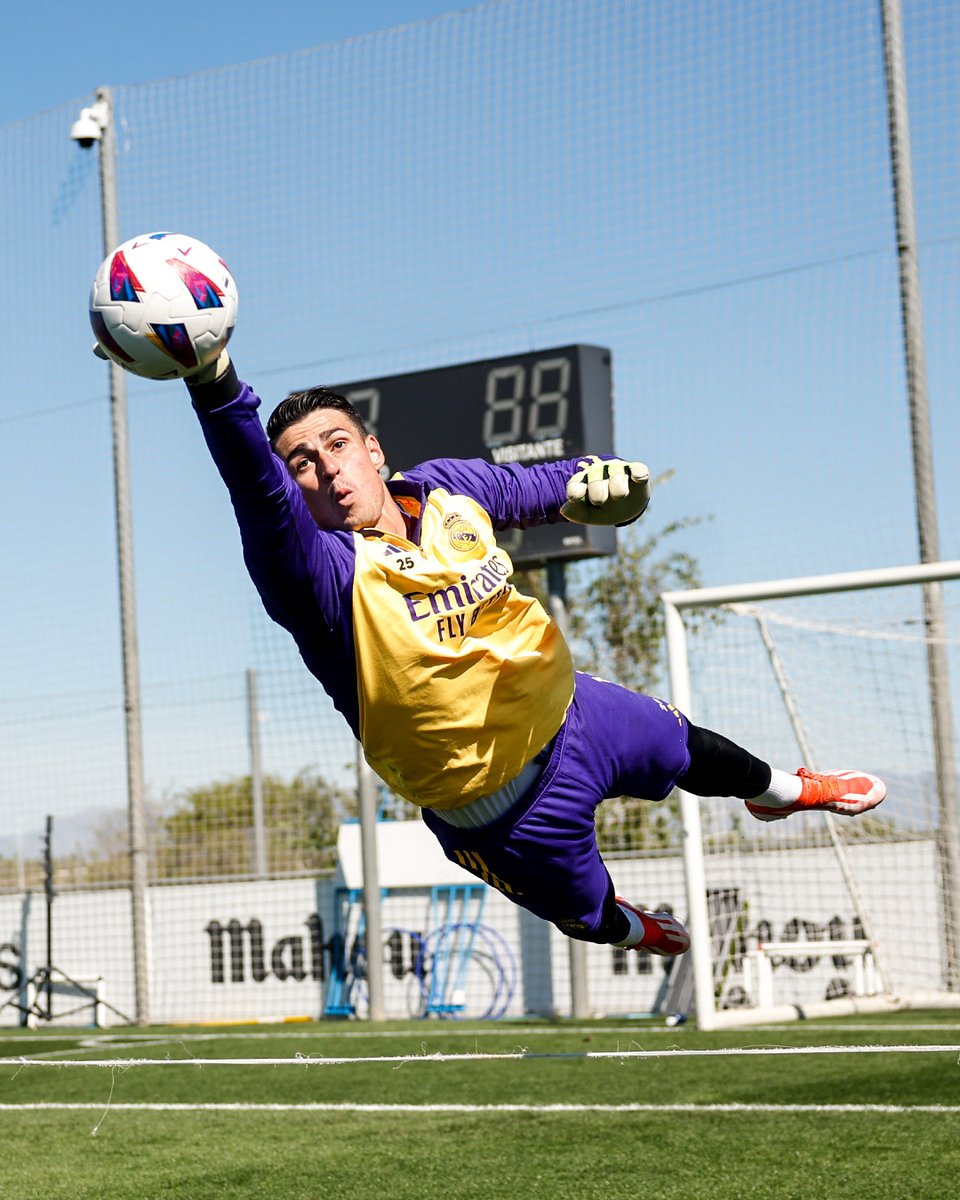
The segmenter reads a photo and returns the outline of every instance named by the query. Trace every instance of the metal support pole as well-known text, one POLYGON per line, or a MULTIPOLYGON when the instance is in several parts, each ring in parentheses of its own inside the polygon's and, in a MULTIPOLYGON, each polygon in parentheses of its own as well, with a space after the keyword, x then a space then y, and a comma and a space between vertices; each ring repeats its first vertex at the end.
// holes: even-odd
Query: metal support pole
POLYGON ((46 927, 46 958, 44 978, 44 984, 46 1003, 46 1019, 51 1022, 53 1018, 52 983, 53 959, 53 929, 52 914, 54 897, 53 874, 52 835, 53 817, 47 814, 45 826, 44 848, 45 915, 46 927))
POLYGON ((375 776, 364 756, 362 747, 357 743, 357 774, 365 919, 366 962, 369 1014, 370 1021, 381 1021, 385 1019, 383 968, 383 942, 377 837, 377 797, 375 776))
MULTIPOLYGON (((713 974, 713 962, 699 798, 678 788, 682 830, 682 849, 687 896, 687 913, 691 944, 690 953, 693 969, 697 1026, 701 1031, 714 1029, 716 1013, 713 974)), ((692 696, 687 658, 685 627, 677 607, 664 595, 662 599, 664 612, 671 700, 691 720, 692 696)))
POLYGON ((253 871, 258 878, 266 878, 268 871, 264 810, 259 708, 258 704, 256 670, 248 669, 246 673, 247 717, 251 783, 253 834, 253 871))
MULTIPOLYGON (((938 562, 940 553, 929 414, 922 304, 914 203, 907 89, 900 0, 881 0, 892 178, 895 208, 903 341, 909 406, 920 559, 922 563, 938 562)), ((939 841, 945 938, 945 983, 948 990, 960 991, 960 822, 945 621, 941 584, 929 583, 923 592, 929 686, 939 802, 939 841)))
MULTIPOLYGON (((110 389, 123 676, 127 773, 135 1008, 138 1025, 150 1023, 149 959, 147 945, 147 896, 148 870, 142 730, 134 573, 125 376, 123 369, 112 362, 108 364, 110 389)), ((102 132, 99 154, 103 246, 105 256, 120 243, 116 171, 116 149, 112 89, 103 86, 96 91, 96 107, 102 132)))
MULTIPOLYGON (((575 1018, 585 1018, 590 1016, 590 1009, 587 964, 587 943, 577 939, 569 939, 569 962, 571 997, 571 1016, 575 1018)), ((561 560, 552 559, 547 562, 547 580, 550 611, 565 639, 568 634, 568 625, 566 603, 565 563, 561 560)))

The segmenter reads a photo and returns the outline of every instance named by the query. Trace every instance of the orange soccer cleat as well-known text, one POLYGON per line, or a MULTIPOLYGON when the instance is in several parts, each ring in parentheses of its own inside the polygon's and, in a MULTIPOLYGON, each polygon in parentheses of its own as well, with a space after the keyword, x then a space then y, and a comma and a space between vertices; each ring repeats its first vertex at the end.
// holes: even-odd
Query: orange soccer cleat
POLYGON ((646 952, 665 957, 670 957, 682 954, 690 948, 690 937, 684 926, 670 914, 662 912, 652 913, 641 910, 621 897, 616 897, 616 903, 622 908, 627 910, 639 919, 643 927, 643 935, 639 941, 623 948, 646 952))
POLYGON ((800 811, 820 810, 848 816, 860 814, 879 805, 886 796, 886 785, 878 778, 867 773, 849 770, 815 773, 801 767, 796 773, 803 783, 799 800, 780 806, 762 804, 757 800, 746 800, 746 807, 757 818, 764 821, 778 820, 800 811))

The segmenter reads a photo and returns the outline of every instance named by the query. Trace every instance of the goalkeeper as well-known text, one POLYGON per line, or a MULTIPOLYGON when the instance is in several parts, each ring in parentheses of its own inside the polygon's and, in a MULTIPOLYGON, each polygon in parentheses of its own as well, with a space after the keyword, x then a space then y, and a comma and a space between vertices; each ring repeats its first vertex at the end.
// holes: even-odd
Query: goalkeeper
POLYGON ((186 380, 207 444, 229 492, 241 533, 245 562, 268 614, 291 633, 305 662, 359 738, 370 765, 395 792, 416 804, 449 858, 571 937, 671 956, 689 948, 688 932, 671 914, 644 912, 617 895, 596 844, 594 813, 601 799, 626 795, 660 802, 676 785, 696 795, 740 797, 754 817, 771 821, 808 808, 853 815, 879 805, 887 790, 879 779, 860 772, 787 774, 714 732, 693 725, 669 703, 577 672, 558 627, 537 600, 521 595, 510 581, 512 563, 495 542, 496 531, 565 520, 622 525, 640 516, 650 499, 647 467, 614 459, 499 466, 480 460, 433 460, 384 482, 380 474, 385 454, 346 399, 321 387, 293 394, 278 406, 263 429, 258 398, 238 377, 225 351, 216 365, 186 380))

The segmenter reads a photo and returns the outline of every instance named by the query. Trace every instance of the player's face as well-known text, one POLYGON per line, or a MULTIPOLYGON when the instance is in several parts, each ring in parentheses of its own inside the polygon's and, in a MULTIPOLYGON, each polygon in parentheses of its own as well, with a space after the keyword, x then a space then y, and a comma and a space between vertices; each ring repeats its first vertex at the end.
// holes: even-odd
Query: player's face
POLYGON ((312 412, 283 431, 276 440, 275 451, 286 462, 289 473, 303 492, 309 510, 320 529, 356 531, 362 528, 384 527, 385 507, 394 508, 379 471, 385 459, 377 439, 372 436, 363 437, 345 414, 335 409, 323 408, 312 412))

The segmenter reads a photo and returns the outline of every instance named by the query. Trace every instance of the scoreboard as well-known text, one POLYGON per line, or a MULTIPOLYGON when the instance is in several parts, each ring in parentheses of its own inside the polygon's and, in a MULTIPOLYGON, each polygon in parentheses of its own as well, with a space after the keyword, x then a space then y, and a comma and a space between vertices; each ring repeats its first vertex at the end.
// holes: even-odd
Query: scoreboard
MULTIPOLYGON (((610 350, 601 347, 578 344, 420 371, 331 385, 355 405, 387 455, 387 473, 402 472, 431 458, 483 458, 493 463, 530 465, 596 453, 613 453, 612 371, 610 350)), ((507 530, 497 538, 517 566, 539 566, 551 559, 572 559, 616 553, 616 533, 613 527, 575 525, 566 521, 526 530, 507 530)))

